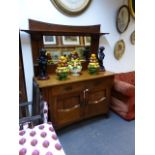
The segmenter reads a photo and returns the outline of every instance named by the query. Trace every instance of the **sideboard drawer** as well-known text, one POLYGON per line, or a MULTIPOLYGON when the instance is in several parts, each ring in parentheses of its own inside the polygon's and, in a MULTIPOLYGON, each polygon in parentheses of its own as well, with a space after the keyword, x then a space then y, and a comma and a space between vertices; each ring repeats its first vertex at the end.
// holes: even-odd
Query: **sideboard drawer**
POLYGON ((87 87, 91 89, 92 90, 102 90, 102 89, 107 87, 111 87, 112 85, 113 78, 107 77, 109 78, 101 78, 96 80, 88 81, 87 83, 87 87))
POLYGON ((82 83, 75 83, 73 84, 74 83, 70 84, 64 85, 52 87, 52 95, 56 95, 70 93, 74 92, 81 91, 84 89, 84 84, 82 83))

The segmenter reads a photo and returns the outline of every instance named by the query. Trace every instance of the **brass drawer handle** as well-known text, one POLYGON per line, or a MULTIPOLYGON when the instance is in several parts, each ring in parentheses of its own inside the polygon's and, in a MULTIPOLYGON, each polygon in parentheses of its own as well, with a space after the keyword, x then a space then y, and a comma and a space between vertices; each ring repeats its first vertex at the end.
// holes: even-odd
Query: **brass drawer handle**
POLYGON ((58 112, 67 112, 72 111, 80 107, 80 105, 76 105, 72 107, 67 109, 58 109, 58 112))
POLYGON ((97 104, 105 100, 106 98, 107 97, 102 97, 102 98, 96 101, 90 102, 87 103, 91 104, 97 104))
POLYGON ((85 101, 86 95, 86 94, 89 90, 90 89, 85 89, 83 92, 83 97, 85 101))
POLYGON ((83 93, 84 104, 83 104, 84 106, 87 102, 87 100, 86 97, 88 91, 89 93, 89 89, 88 88, 84 90, 83 93))

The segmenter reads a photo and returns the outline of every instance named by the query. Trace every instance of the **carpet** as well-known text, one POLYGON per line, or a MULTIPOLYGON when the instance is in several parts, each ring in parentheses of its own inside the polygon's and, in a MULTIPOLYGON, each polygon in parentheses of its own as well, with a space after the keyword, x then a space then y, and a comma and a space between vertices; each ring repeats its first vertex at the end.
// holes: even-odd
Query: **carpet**
POLYGON ((57 134, 62 145, 66 153, 66 155, 134 155, 135 153, 135 122, 134 120, 129 122, 124 120, 114 113, 110 111, 110 116, 109 118, 105 118, 102 116, 97 117, 77 123, 61 129, 61 130, 57 131, 57 134))

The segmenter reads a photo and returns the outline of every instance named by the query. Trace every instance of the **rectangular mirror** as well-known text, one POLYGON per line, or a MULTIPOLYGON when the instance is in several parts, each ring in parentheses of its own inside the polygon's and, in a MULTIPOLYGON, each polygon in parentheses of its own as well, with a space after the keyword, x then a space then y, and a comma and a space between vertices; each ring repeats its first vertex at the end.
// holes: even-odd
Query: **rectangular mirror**
POLYGON ((65 56, 69 58, 72 52, 75 51, 77 52, 79 57, 81 61, 86 61, 86 55, 88 54, 84 53, 89 50, 91 45, 91 37, 89 36, 43 36, 43 41, 44 47, 46 50, 50 60, 50 64, 57 64, 57 62, 60 56, 65 56))

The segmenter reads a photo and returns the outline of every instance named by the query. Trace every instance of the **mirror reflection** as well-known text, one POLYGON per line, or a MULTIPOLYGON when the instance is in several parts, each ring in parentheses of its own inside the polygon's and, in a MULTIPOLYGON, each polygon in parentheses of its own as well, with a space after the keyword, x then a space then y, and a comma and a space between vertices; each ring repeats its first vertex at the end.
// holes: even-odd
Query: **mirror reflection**
POLYGON ((64 56, 68 58, 66 59, 70 59, 72 54, 72 53, 76 52, 77 53, 79 57, 81 62, 83 61, 87 61, 89 57, 90 51, 91 41, 91 37, 89 36, 43 36, 43 41, 44 47, 46 51, 47 57, 48 55, 48 60, 49 64, 57 64, 58 60, 61 57, 59 56, 64 56))

